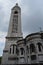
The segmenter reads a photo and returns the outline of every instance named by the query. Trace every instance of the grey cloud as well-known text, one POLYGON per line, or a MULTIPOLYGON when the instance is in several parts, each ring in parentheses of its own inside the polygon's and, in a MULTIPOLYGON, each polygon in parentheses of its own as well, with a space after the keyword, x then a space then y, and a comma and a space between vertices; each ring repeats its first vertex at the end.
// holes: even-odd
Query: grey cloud
POLYGON ((2 56, 4 47, 5 45, 5 43, 1 43, 0 41, 0 56, 2 56))
MULTIPOLYGON (((39 27, 42 27, 42 31, 43 29, 43 0, 24 0, 26 1, 22 0, 21 1, 20 3, 19 1, 19 5, 21 8, 22 12, 21 16, 22 14, 22 29, 24 36, 28 35, 30 33, 34 32, 38 32, 39 31, 39 27)), ((16 1, 17 0, 5 0, 3 1, 1 0, 0 5, 0 31, 7 32, 8 30, 8 28, 10 17, 11 8, 15 5, 16 1), (4 3, 3 4, 3 2, 4 2, 4 3)), ((3 44, 3 46, 4 46, 4 45, 3 44)))
POLYGON ((22 13, 23 18, 22 16, 22 23, 23 29, 22 27, 24 34, 25 32, 28 33, 30 32, 30 33, 34 32, 38 32, 39 31, 39 27, 42 27, 42 31, 43 29, 43 0, 27 0, 29 1, 25 0, 25 3, 23 4, 24 6, 23 7, 27 6, 29 8, 27 10, 30 12, 25 12, 25 10, 23 15, 22 13), (27 17, 26 15, 27 13, 27 17), (27 4, 27 2, 28 2, 28 3, 27 4))
MULTIPOLYGON (((22 0, 20 4, 22 10, 22 29, 23 29, 23 32, 29 32, 30 31, 30 32, 39 31, 39 28, 38 27, 42 27, 43 28, 43 0, 25 0, 25 2, 22 0)), ((0 7, 1 11, 0 11, 1 13, 0 14, 2 15, 0 16, 0 30, 2 30, 2 31, 7 31, 8 30, 9 19, 10 19, 9 15, 10 15, 10 11, 16 1, 15 0, 12 1, 12 0, 11 1, 9 0, 8 5, 9 7, 7 7, 6 9, 5 8, 4 9, 2 5, 0 7), (6 20, 4 20, 4 18, 6 18, 6 20), (10 3, 10 6, 9 3, 10 3), (6 9, 8 9, 6 10, 6 9), (5 10, 4 10, 5 9, 5 10), (3 19, 2 18, 3 18, 3 19)))

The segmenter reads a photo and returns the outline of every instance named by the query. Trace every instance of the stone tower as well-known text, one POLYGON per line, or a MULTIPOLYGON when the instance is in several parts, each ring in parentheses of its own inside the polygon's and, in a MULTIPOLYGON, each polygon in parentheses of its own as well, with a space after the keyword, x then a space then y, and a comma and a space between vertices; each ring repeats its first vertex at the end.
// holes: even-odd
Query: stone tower
POLYGON ((17 42, 17 40, 19 40, 22 39, 23 37, 22 37, 22 31, 21 31, 21 9, 16 2, 16 5, 11 9, 10 23, 9 23, 9 29, 8 29, 8 33, 6 37, 6 43, 5 43, 5 47, 3 51, 3 57, 2 57, 2 65, 7 65, 8 64, 10 65, 10 64, 15 64, 17 62, 17 55, 16 55, 16 45, 18 44, 16 42, 17 42), (15 61, 13 61, 13 59, 15 59, 15 61), (11 61, 12 60, 12 61, 11 61))

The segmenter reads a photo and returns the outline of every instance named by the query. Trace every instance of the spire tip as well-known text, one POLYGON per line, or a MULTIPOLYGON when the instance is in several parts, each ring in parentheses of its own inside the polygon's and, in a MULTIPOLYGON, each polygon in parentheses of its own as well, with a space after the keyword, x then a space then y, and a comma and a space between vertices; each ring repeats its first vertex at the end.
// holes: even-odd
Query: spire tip
POLYGON ((18 3, 16 3, 16 6, 18 6, 18 3))

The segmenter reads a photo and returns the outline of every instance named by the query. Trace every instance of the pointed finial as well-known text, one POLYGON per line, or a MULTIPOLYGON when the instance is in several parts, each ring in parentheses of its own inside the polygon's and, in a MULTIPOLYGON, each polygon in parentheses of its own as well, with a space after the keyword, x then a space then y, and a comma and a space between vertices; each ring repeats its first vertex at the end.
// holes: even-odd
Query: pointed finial
POLYGON ((16 3, 16 6, 18 6, 18 3, 16 3))
POLYGON ((42 32, 42 28, 40 27, 39 26, 40 32, 42 32))

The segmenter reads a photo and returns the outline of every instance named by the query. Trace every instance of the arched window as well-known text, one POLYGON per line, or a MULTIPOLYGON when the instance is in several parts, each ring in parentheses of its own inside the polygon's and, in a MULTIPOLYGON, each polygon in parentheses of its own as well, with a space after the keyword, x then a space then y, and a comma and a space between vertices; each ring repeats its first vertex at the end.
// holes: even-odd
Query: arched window
POLYGON ((10 46, 10 54, 13 53, 14 55, 14 47, 15 45, 14 44, 10 46))
POLYGON ((14 14, 18 14, 18 11, 15 11, 14 14))
POLYGON ((39 51, 40 53, 42 50, 42 45, 39 41, 39 43, 37 43, 39 51))
POLYGON ((21 55, 25 54, 24 53, 24 48, 20 48, 21 52, 21 55))
POLYGON ((34 44, 30 44, 30 53, 35 52, 35 45, 34 44))

